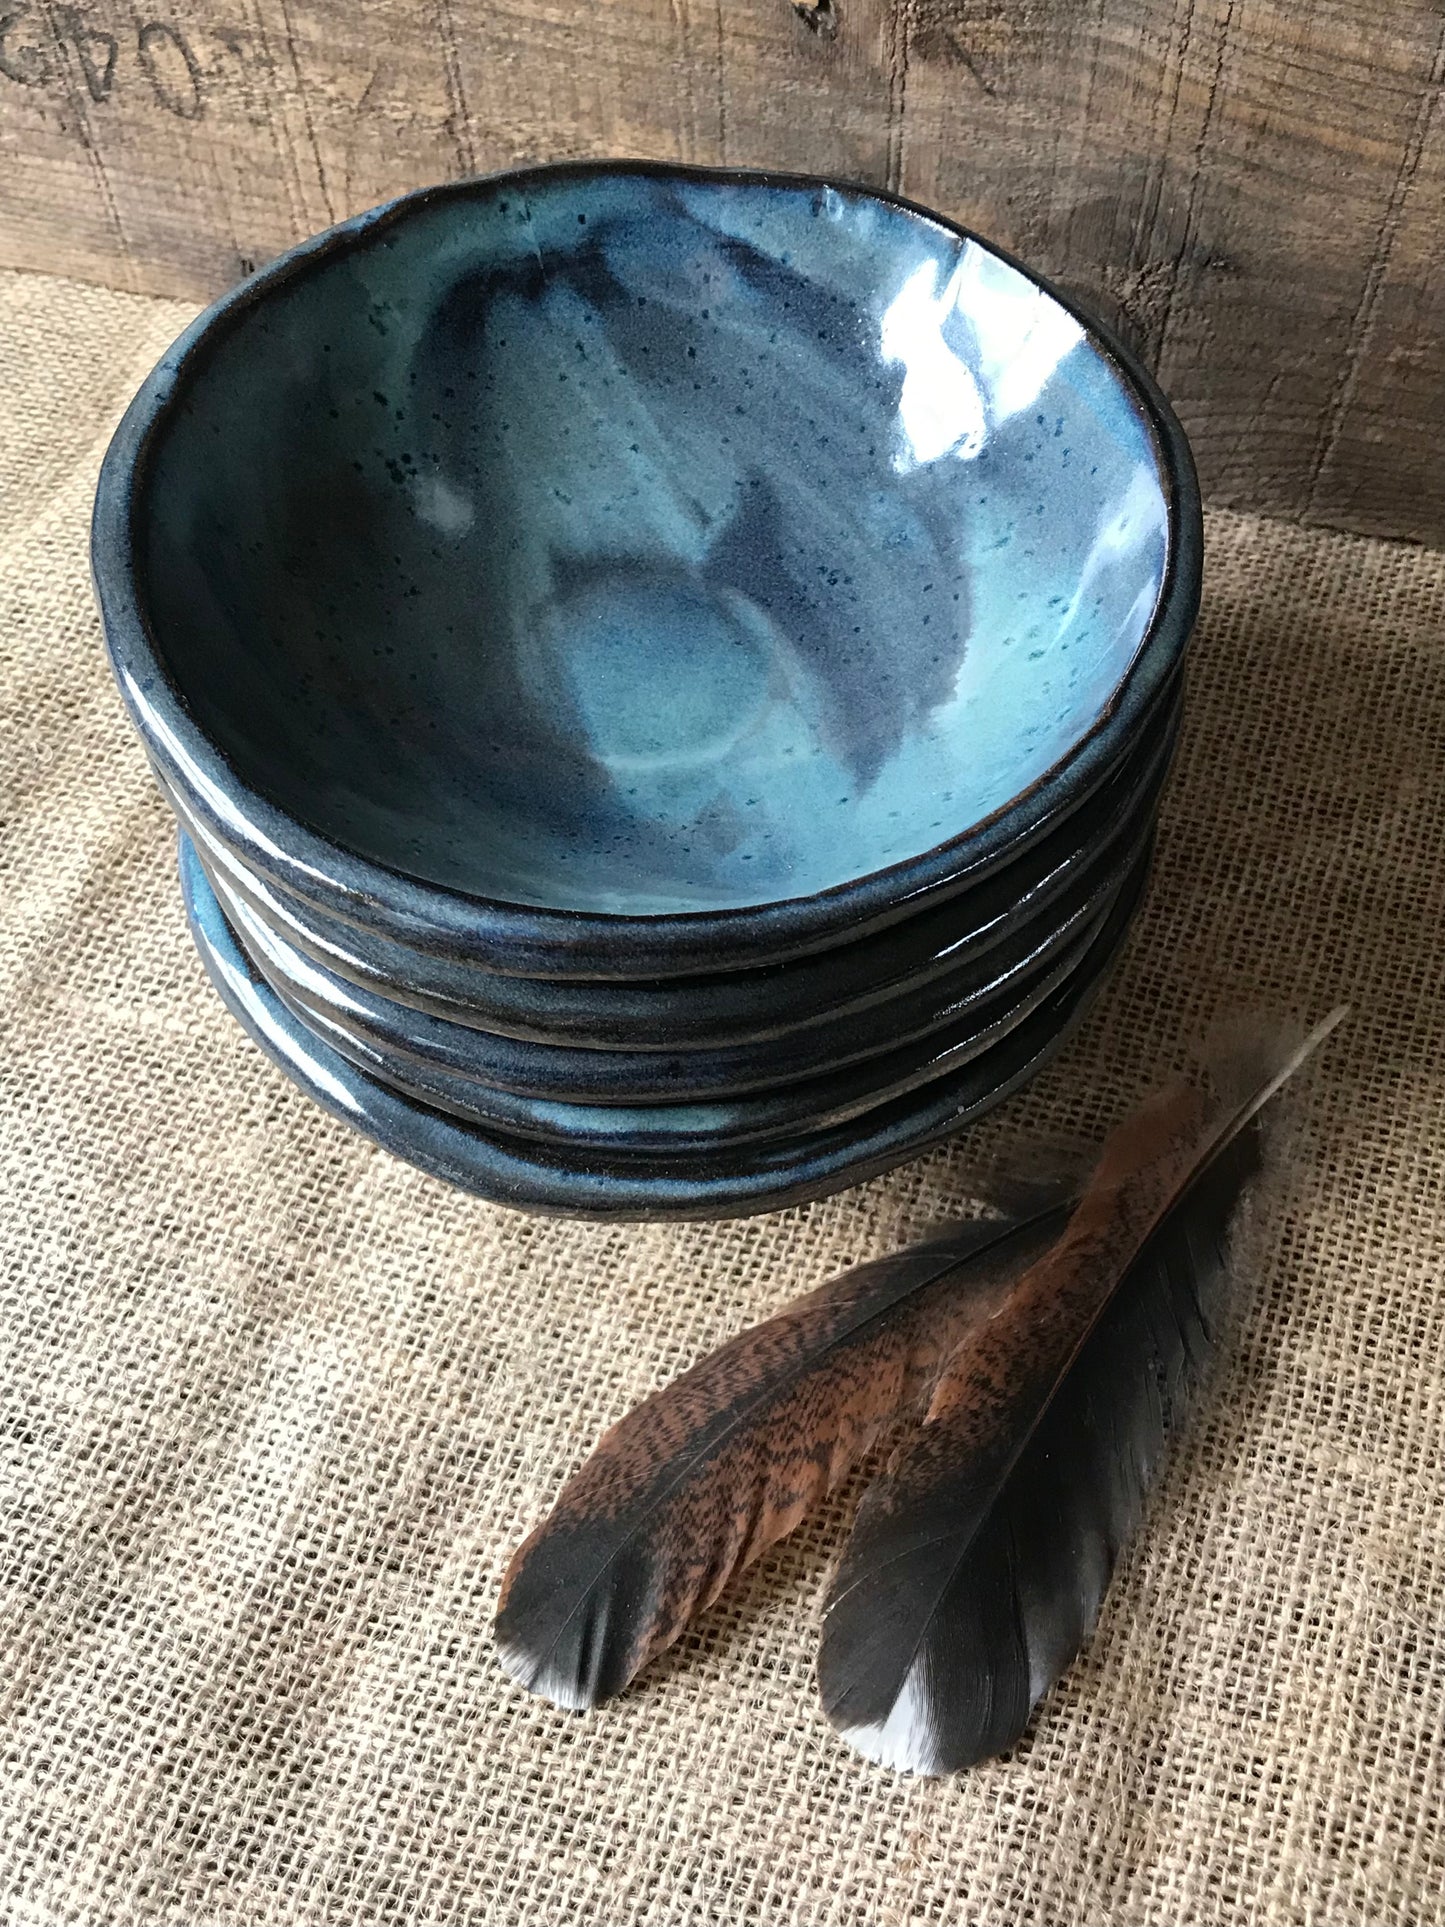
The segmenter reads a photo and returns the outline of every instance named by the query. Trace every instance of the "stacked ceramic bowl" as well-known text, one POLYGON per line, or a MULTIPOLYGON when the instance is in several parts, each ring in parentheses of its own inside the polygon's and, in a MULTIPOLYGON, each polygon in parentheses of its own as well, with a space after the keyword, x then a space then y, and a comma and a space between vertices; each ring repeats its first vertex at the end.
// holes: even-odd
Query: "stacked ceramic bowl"
POLYGON ((620 1217, 720 1216, 818 1196, 937 1141, 1017 1087, 1055 1050, 1109 972, 1140 897, 1178 719, 1181 661, 1198 599, 1200 544, 1194 479, 1182 433, 1144 372, 1067 302, 993 249, 933 216, 860 189, 769 177, 602 165, 542 169, 417 194, 310 241, 219 302, 168 353, 130 409, 105 462, 95 519, 94 568, 114 668, 181 831, 182 887, 196 943, 221 995, 255 1040, 316 1099, 396 1152, 466 1189, 541 1211, 620 1217))

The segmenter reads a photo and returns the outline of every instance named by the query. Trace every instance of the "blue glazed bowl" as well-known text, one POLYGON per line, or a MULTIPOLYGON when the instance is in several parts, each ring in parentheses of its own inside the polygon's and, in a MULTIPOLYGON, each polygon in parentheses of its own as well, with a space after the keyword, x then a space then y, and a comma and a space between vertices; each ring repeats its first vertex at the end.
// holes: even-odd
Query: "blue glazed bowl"
POLYGON ((675 1050, 763 1041, 893 1002, 899 995, 972 967, 983 971, 1000 945, 1063 899, 1084 873, 1096 872, 1152 820, 1177 736, 1180 702, 1172 690, 1162 716, 1151 720, 1116 771, 1075 810, 1008 866, 993 869, 977 886, 854 942, 757 970, 651 981, 567 981, 507 976, 401 945, 328 915, 258 876, 168 788, 166 792, 224 899, 337 984, 337 994, 370 993, 444 1021, 526 1041, 608 1049, 675 1050))
POLYGON ((219 994, 249 1035, 288 1076, 331 1113, 394 1153, 449 1183, 497 1202, 544 1214, 609 1220, 721 1218, 768 1210, 817 1198, 889 1167, 954 1133, 1027 1082, 1060 1047, 1080 1019, 1113 965, 1136 905, 1126 892, 1076 967, 1031 1013, 984 1053, 863 1114, 773 1143, 730 1143, 704 1152, 633 1155, 600 1139, 548 1145, 476 1126, 393 1090, 347 1060, 282 1005, 236 941, 190 845, 181 838, 182 891, 196 946, 219 994))
POLYGON ((783 1144, 863 1115, 966 1066, 995 1047, 1092 959, 1095 965, 1118 946, 1113 940, 1136 901, 1148 855, 1142 850, 1126 878, 1115 884, 1096 913, 1078 927, 1025 978, 1011 982, 955 1019, 919 1037, 823 1073, 731 1094, 647 1103, 535 1099, 459 1071, 443 1061, 378 1045, 297 999, 235 935, 249 960, 292 1016, 354 1066, 394 1091, 496 1133, 565 1147, 641 1157, 722 1153, 734 1145, 783 1144))
POLYGON ((153 759, 190 810, 268 886, 388 941, 516 977, 638 979, 745 969, 821 951, 917 913, 1017 857, 1107 779, 1177 667, 1196 611, 1201 557, 1197 492, 1183 433, 1142 368, 1064 298, 973 235, 886 195, 809 180, 587 163, 426 190, 299 247, 217 304, 171 350, 137 396, 105 459, 94 521, 93 566, 114 668, 153 759))
POLYGON ((454 1107, 471 1091, 604 1105, 706 1102, 776 1088, 855 1065, 854 1080, 865 1088, 880 1056, 922 1039, 961 1043, 987 1033, 1000 1012, 1022 1004, 1103 917, 1149 837, 1153 825, 1147 818, 1122 845, 1102 852, 1080 870, 1055 900, 977 958, 968 956, 950 971, 861 1010, 825 1015, 762 1041, 675 1050, 618 1050, 519 1040, 448 1021, 347 983, 307 958, 261 920, 215 870, 207 874, 236 937, 277 995, 302 1020, 322 1029, 334 1046, 398 1087, 421 1091, 454 1107))

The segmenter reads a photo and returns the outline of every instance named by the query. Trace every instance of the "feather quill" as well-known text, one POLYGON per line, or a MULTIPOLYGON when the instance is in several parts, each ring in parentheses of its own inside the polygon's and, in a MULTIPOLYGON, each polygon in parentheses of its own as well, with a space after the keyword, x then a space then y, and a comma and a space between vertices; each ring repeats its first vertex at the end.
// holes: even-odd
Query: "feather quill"
POLYGON ((1014 1216, 966 1222, 900 1253, 847 1272, 735 1338, 621 1419, 566 1485, 553 1511, 515 1554, 503 1581, 495 1629, 501 1661, 522 1684, 562 1707, 586 1708, 619 1691, 718 1594, 730 1576, 787 1533, 838 1484, 899 1413, 923 1406, 948 1356, 968 1331, 995 1310, 1010 1282, 1061 1233, 1071 1208, 1051 1185, 1014 1216))
POLYGON ((1294 1049, 1277 1045, 1257 1058, 1253 1085, 1239 1102, 1211 1103, 1186 1083, 1160 1093, 1113 1134, 1062 1238, 1020 1276, 993 1318, 967 1333, 935 1384, 924 1424, 865 1497, 827 1604, 819 1659, 819 1688, 828 1718, 865 1757, 924 1774, 956 1770, 1007 1749, 1020 1737, 1037 1702, 1070 1663, 1094 1625, 1117 1555, 1137 1524, 1169 1430, 1216 1348, 1230 1219, 1258 1160, 1258 1112, 1344 1015, 1338 1010, 1294 1049))

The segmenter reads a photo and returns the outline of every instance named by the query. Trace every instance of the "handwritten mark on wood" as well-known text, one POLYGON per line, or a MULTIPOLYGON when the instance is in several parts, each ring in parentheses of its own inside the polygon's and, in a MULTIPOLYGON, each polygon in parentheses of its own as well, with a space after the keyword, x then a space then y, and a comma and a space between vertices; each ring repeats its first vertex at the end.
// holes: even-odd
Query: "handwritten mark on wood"
POLYGON ((201 71, 197 59, 180 31, 169 23, 154 20, 138 26, 137 45, 138 56, 159 104, 178 118, 192 120, 199 118, 204 106, 201 71))
POLYGON ((91 26, 75 6, 58 6, 53 11, 56 34, 74 48, 90 99, 97 104, 108 99, 113 84, 119 44, 116 36, 111 32, 91 26))
POLYGON ((20 0, 0 13, 0 79, 28 89, 64 90, 63 59, 73 55, 90 101, 99 107, 144 82, 156 104, 169 115, 188 121, 199 119, 205 108, 205 82, 201 63, 183 32, 168 20, 138 18, 133 41, 97 23, 81 6, 63 5, 52 9, 53 34, 48 32, 32 0, 20 0))
POLYGON ((999 92, 995 69, 1012 31, 1010 15, 1002 0, 916 0, 911 17, 910 51, 922 61, 963 70, 986 96, 993 97, 999 92))
POLYGON ((31 5, 24 0, 22 4, 0 15, 0 75, 16 84, 27 87, 45 87, 54 81, 54 63, 48 48, 43 44, 31 5))

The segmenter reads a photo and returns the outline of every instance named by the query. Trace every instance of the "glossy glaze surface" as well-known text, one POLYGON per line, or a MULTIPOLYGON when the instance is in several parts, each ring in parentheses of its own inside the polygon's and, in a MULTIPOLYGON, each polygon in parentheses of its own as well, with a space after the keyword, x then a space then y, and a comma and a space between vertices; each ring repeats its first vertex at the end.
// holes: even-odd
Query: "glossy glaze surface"
MULTIPOLYGON (((277 822, 230 793, 185 732, 197 720, 242 779, 347 846, 418 878, 552 908, 724 912, 842 886, 962 834, 1038 779, 1094 727, 1139 652, 1161 591, 1187 454, 1156 455, 1160 418, 1067 307, 975 241, 915 211, 857 191, 654 170, 553 170, 423 198, 317 242, 193 334, 143 404, 116 446, 97 519, 97 576, 106 599, 118 508, 142 451, 150 464, 131 519, 140 592, 189 707, 181 721, 127 635, 111 635, 126 692, 164 759, 304 887, 343 896, 358 885, 333 862, 310 879, 277 822)), ((1171 664, 1191 619, 1198 558, 1174 554, 1171 664)), ((605 933, 522 921, 521 935, 592 959, 605 933)), ((689 967, 710 947, 685 929, 655 935, 689 967)), ((429 901, 401 880, 391 909, 402 923, 429 901)), ((803 911, 740 923, 755 946, 803 911)))
POLYGON ((963 1067, 996 1046, 1069 980, 1115 920, 1111 909, 1072 936, 1024 983, 989 1001, 967 1020, 830 1073, 704 1102, 621 1105, 540 1100, 500 1090, 435 1063, 373 1046, 292 999, 279 981, 267 980, 289 1013, 353 1065, 400 1094, 474 1124, 540 1143, 642 1159, 687 1153, 710 1154, 732 1147, 785 1144, 825 1128, 858 1118, 963 1067))
POLYGON ((998 1045, 960 1070, 861 1117, 774 1147, 737 1147, 707 1156, 608 1157, 597 1150, 571 1154, 475 1127, 391 1091, 341 1057, 283 1008, 239 948, 184 839, 181 854, 183 894, 196 945, 218 991, 244 1029, 286 1074, 325 1108, 389 1150, 458 1188, 522 1209, 574 1217, 654 1220, 712 1218, 773 1209, 822 1196, 887 1168, 961 1128, 1029 1079, 1060 1046, 1109 973, 1127 920, 1099 939, 1097 951, 998 1045))
POLYGON ((577 983, 505 976, 400 944, 332 916, 260 875, 162 780, 162 786, 218 883, 287 946, 354 989, 379 994, 441 1019, 528 1041, 640 1050, 689 1048, 757 1041, 871 1007, 985 958, 990 950, 1072 888, 1083 871, 1095 871, 1141 832, 1154 813, 1177 736, 1180 703, 1176 697, 1131 749, 1119 770, 1049 835, 968 890, 872 935, 797 960, 756 970, 666 981, 577 983))
POLYGON ((878 1057, 923 1037, 965 1041, 992 1023, 996 1012, 1025 998, 1052 968, 1058 955, 1103 916, 1149 830, 1146 822, 1124 846, 1082 870, 1057 899, 985 952, 930 981, 859 1009, 790 1029, 763 1041, 671 1050, 616 1050, 515 1039, 446 1021, 345 981, 318 966, 259 919, 214 869, 208 873, 234 931, 271 986, 304 1021, 318 1020, 343 1052, 353 1040, 364 1063, 391 1081, 461 1097, 473 1085, 534 1097, 603 1104, 712 1101, 858 1065, 864 1082, 878 1057), (428 1082, 428 1072, 440 1072, 448 1082, 428 1082))

